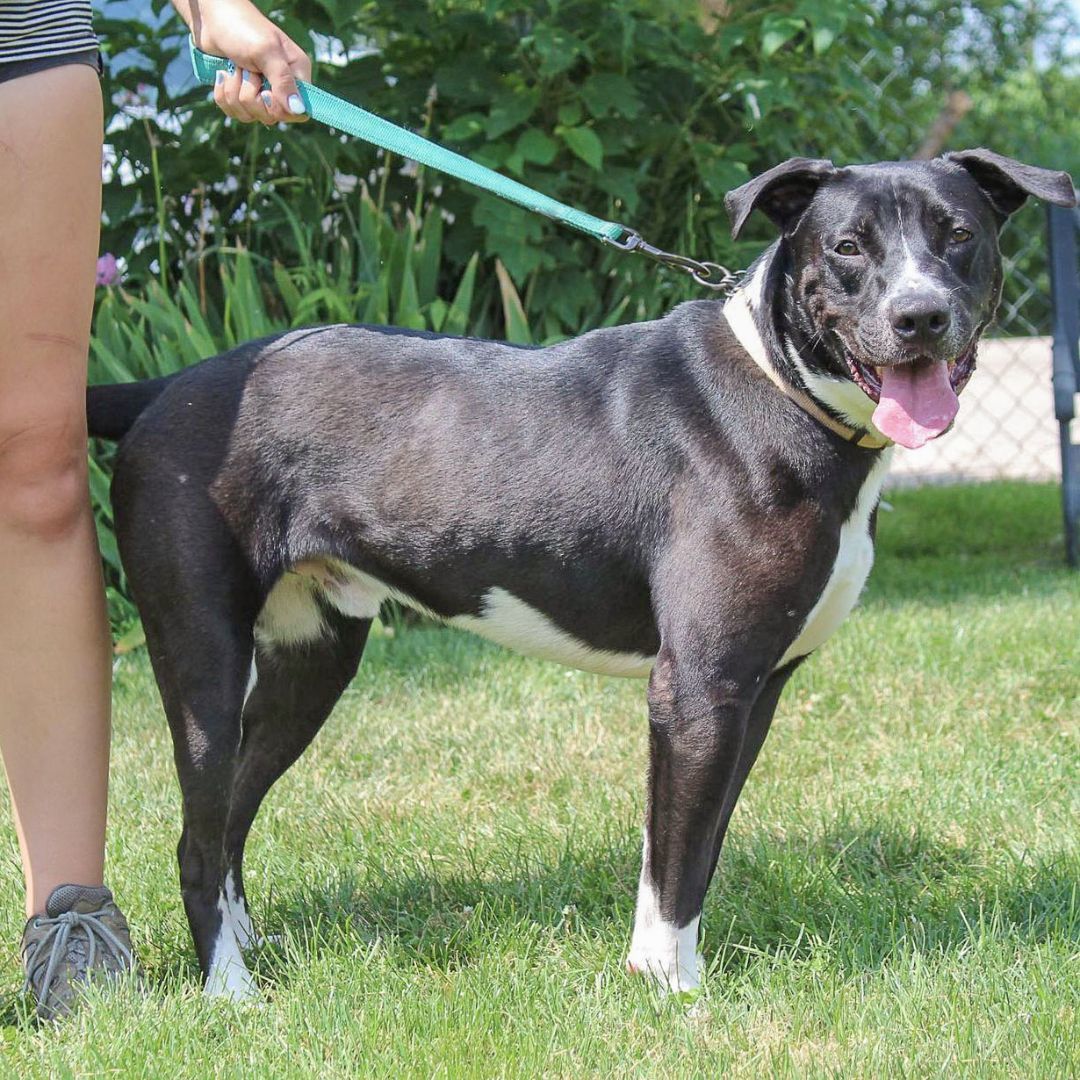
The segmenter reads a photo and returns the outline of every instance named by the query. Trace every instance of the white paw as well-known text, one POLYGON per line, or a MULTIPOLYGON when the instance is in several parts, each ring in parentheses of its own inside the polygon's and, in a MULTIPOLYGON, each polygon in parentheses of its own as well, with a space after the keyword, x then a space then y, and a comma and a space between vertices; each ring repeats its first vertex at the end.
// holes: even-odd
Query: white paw
POLYGON ((221 920, 211 955, 211 961, 204 992, 206 996, 236 1001, 247 1001, 258 1000, 260 996, 257 986, 245 963, 240 943, 245 939, 250 940, 250 922, 242 936, 237 931, 227 899, 223 894, 219 899, 218 906, 221 920))
POLYGON ((205 985, 204 995, 209 998, 221 999, 236 1002, 249 1002, 261 1000, 261 996, 254 979, 242 961, 233 960, 219 964, 215 959, 205 985))
POLYGON ((662 915, 659 895, 646 873, 649 856, 649 841, 646 833, 643 854, 643 865, 627 967, 630 972, 650 976, 666 992, 683 992, 700 988, 704 965, 697 946, 700 916, 695 917, 686 925, 680 928, 662 915))
POLYGON ((641 945, 632 948, 627 961, 627 968, 629 972, 646 976, 654 980, 662 991, 676 993, 694 991, 700 988, 704 969, 703 959, 693 946, 684 951, 668 949, 657 951, 641 945))

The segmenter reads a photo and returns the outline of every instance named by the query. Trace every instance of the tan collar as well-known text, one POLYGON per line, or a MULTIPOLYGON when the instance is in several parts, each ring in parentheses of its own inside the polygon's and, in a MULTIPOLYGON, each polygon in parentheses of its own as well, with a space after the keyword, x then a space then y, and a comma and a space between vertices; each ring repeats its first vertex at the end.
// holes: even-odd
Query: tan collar
POLYGON ((751 309, 746 297, 740 289, 724 304, 724 314, 737 338, 760 369, 781 392, 825 427, 845 440, 865 449, 883 449, 893 444, 891 440, 845 424, 828 413, 808 394, 786 381, 776 369, 767 356, 755 323, 751 309))
POLYGON ((889 439, 872 435, 863 429, 854 428, 838 420, 825 411, 811 396, 787 382, 764 356, 759 356, 752 352, 751 357, 779 390, 806 412, 824 426, 847 441, 865 449, 882 449, 892 444, 889 439))

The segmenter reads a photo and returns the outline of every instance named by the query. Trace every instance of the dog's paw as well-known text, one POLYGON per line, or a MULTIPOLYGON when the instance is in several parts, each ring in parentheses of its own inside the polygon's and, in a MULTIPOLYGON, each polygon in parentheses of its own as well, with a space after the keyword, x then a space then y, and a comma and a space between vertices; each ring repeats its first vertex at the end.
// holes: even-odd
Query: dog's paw
POLYGON ((237 959, 232 959, 228 962, 212 965, 204 987, 204 997, 239 1003, 261 1002, 262 998, 256 982, 244 963, 237 959))
POLYGON ((661 950, 649 950, 638 946, 632 948, 626 963, 628 972, 651 978, 664 993, 690 993, 700 990, 704 966, 703 958, 692 948, 680 954, 679 949, 661 950))
POLYGON ((643 898, 639 898, 627 964, 628 971, 649 977, 665 992, 680 993, 698 991, 705 968, 697 947, 699 918, 695 918, 685 926, 680 927, 660 917, 655 897, 651 890, 645 890, 643 898))

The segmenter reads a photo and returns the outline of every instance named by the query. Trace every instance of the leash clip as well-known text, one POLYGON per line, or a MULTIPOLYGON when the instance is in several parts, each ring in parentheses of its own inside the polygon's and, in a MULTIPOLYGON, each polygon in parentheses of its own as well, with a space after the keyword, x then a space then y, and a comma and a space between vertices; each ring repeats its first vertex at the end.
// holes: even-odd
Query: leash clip
POLYGON ((681 255, 665 251, 647 242, 636 230, 625 228, 623 238, 619 240, 605 239, 606 243, 622 252, 639 252, 667 266, 686 272, 697 283, 707 288, 724 293, 730 292, 741 283, 745 272, 730 270, 721 264, 709 261, 700 261, 681 255))

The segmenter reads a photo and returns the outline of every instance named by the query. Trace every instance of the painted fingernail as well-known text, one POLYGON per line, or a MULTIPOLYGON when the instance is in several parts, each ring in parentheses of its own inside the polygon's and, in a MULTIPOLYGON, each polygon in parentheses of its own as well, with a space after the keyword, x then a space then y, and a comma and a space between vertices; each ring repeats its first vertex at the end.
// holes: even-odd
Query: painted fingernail
POLYGON ((226 76, 224 70, 218 70, 216 73, 215 80, 218 85, 222 84, 225 80, 226 76))
POLYGON ((272 97, 271 93, 267 91, 263 91, 260 96, 263 105, 268 111, 272 106, 272 97))
POLYGON ((251 73, 245 68, 242 72, 242 80, 245 84, 251 82, 251 73))
POLYGON ((290 112, 294 115, 301 115, 306 113, 306 108, 302 100, 298 94, 291 94, 288 99, 288 107, 290 112))

